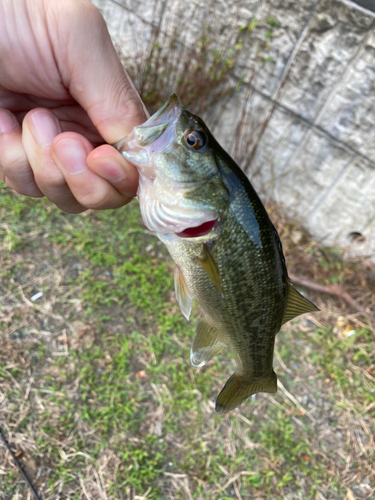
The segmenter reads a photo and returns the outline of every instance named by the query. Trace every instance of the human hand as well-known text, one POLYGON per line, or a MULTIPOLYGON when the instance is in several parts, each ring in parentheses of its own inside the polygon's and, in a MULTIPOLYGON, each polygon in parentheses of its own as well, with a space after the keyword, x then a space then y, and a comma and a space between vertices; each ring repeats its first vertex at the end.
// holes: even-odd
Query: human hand
POLYGON ((39 197, 45 196, 63 210, 70 213, 79 213, 88 208, 103 209, 119 207, 127 203, 135 196, 138 182, 138 172, 115 148, 103 142, 112 144, 129 134, 133 128, 146 120, 146 111, 131 81, 123 69, 112 44, 104 21, 98 10, 87 0, 16 0, 0 0, 0 179, 17 192, 26 196, 39 197))

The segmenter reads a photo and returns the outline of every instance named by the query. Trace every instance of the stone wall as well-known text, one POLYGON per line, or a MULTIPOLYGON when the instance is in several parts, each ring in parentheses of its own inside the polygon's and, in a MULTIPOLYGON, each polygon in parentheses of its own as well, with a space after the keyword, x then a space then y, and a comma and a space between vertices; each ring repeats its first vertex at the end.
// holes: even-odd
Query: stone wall
MULTIPOLYGON (((214 132, 221 143, 230 151, 239 142, 234 140, 242 110, 247 107, 248 134, 256 134, 258 144, 249 165, 242 165, 256 187, 281 203, 308 228, 314 237, 328 245, 350 247, 353 254, 375 255, 375 13, 347 0, 217 0, 213 2, 168 0, 94 0, 106 19, 111 35, 125 52, 134 53, 140 45, 146 44, 164 9, 168 9, 169 18, 180 24, 185 43, 192 43, 202 31, 208 15, 215 14, 215 24, 211 27, 218 39, 234 34, 239 25, 248 25, 254 17, 261 19, 274 18, 278 24, 271 41, 266 62, 257 68, 257 73, 250 86, 245 84, 232 97, 221 112, 221 119, 214 132), (260 116, 263 121, 253 130, 254 118, 260 116), (352 243, 353 236, 358 234, 363 236, 352 243), (244 99, 251 88, 251 99, 244 99)), ((265 36, 266 25, 244 35, 241 41, 242 47, 232 71, 233 80, 249 80, 254 73, 257 39, 265 36)))

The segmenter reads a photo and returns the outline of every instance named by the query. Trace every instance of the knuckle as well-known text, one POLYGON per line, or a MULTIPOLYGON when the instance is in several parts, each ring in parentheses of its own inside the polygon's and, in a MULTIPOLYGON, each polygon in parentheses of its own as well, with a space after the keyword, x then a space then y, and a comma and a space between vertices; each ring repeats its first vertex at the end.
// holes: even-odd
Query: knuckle
POLYGON ((18 161, 17 159, 13 159, 2 165, 1 170, 2 172, 1 177, 7 186, 19 194, 32 197, 39 197, 43 196, 35 182, 34 177, 27 161, 18 161))
POLYGON ((139 98, 127 80, 124 73, 125 86, 123 81, 119 84, 120 88, 118 88, 116 93, 117 99, 117 103, 115 101, 116 109, 122 109, 126 117, 131 119, 136 120, 141 122, 145 120, 144 110, 143 109, 139 98))
POLYGON ((39 169, 39 171, 34 173, 35 179, 38 185, 44 186, 48 189, 56 190, 67 189, 67 184, 64 177, 60 171, 52 166, 47 164, 42 164, 39 169))
POLYGON ((16 172, 20 172, 24 171, 26 167, 29 168, 28 162, 26 158, 19 155, 11 155, 13 156, 7 155, 5 151, 2 156, 1 163, 0 167, 6 177, 12 178, 16 172))
POLYGON ((97 28, 101 28, 103 30, 107 31, 106 24, 102 15, 100 11, 93 3, 89 2, 88 1, 85 5, 85 6, 89 13, 90 13, 91 17, 90 21, 96 23, 97 27, 97 28))
POLYGON ((91 209, 98 209, 106 207, 107 203, 109 202, 109 198, 108 193, 88 193, 80 197, 76 197, 80 204, 84 207, 91 209))
POLYGON ((103 17, 99 10, 91 1, 85 0, 73 0, 71 3, 73 4, 72 8, 68 9, 64 9, 64 13, 66 17, 67 21, 72 22, 72 12, 75 8, 75 15, 73 21, 82 28, 89 27, 97 32, 102 30, 106 25, 103 17))
POLYGON ((64 204, 56 204, 56 206, 66 213, 73 214, 78 214, 83 212, 87 210, 87 208, 83 207, 77 202, 76 204, 72 203, 71 205, 67 206, 64 204))
POLYGON ((0 166, 1 178, 6 184, 10 188, 19 194, 32 197, 42 197, 43 193, 39 189, 35 181, 34 176, 24 149, 18 138, 11 137, 7 143, 3 138, 0 142, 0 166))
POLYGON ((85 195, 78 198, 76 195, 76 197, 80 204, 88 209, 100 210, 109 209, 113 209, 118 208, 128 203, 130 201, 118 193, 111 190, 105 190, 105 191, 93 193, 89 193, 85 195))
POLYGON ((12 189, 12 190, 21 195, 36 198, 40 198, 44 196, 35 183, 36 182, 26 182, 22 184, 16 183, 11 179, 4 175, 4 181, 8 188, 12 189))
MULTIPOLYGON (((112 127, 114 123, 121 123, 129 129, 129 134, 133 126, 143 123, 146 119, 145 113, 140 100, 135 92, 130 85, 124 73, 123 77, 113 79, 113 81, 108 82, 106 94, 101 100, 93 105, 91 109, 93 115, 97 116, 95 124, 99 131, 109 131, 112 127)), ((104 137, 109 143, 108 137, 104 137)))

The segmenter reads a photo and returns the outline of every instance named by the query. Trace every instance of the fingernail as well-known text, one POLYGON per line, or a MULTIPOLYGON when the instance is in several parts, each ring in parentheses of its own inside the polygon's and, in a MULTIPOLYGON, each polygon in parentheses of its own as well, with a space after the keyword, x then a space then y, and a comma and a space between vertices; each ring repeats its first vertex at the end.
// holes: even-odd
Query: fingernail
POLYGON ((49 146, 52 142, 55 137, 62 132, 61 126, 57 119, 53 117, 50 113, 43 111, 38 111, 29 116, 30 121, 32 125, 32 132, 35 139, 37 143, 41 146, 49 146))
POLYGON ((17 127, 17 123, 18 123, 16 119, 11 113, 4 109, 0 109, 0 134, 3 134, 8 132, 12 130, 17 127))
POLYGON ((54 145, 54 158, 58 167, 64 171, 72 175, 80 173, 87 169, 87 155, 82 143, 79 141, 67 138, 63 138, 54 145))

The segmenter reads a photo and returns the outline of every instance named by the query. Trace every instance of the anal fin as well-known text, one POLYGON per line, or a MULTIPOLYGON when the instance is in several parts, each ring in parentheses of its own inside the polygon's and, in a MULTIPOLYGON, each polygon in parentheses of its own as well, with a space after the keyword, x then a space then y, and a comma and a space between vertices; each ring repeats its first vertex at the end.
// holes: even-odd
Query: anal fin
POLYGON ((190 316, 192 304, 192 299, 189 293, 186 282, 185 278, 180 268, 176 265, 175 267, 174 278, 176 298, 179 304, 182 313, 188 321, 190 316))
POLYGON ((270 376, 266 378, 249 380, 241 374, 235 373, 229 378, 217 399, 215 408, 218 413, 225 413, 234 409, 241 405, 243 401, 252 395, 260 392, 273 393, 277 392, 277 377, 273 369, 270 376))
POLYGON ((300 315, 309 312, 319 311, 319 308, 309 300, 307 299, 295 289, 289 281, 287 292, 287 300, 286 309, 283 317, 282 324, 283 324, 300 315))
POLYGON ((207 363, 212 358, 222 351, 226 344, 217 331, 216 328, 209 324, 206 319, 201 319, 198 325, 193 342, 191 346, 190 356, 190 360, 193 367, 200 367, 207 363))

